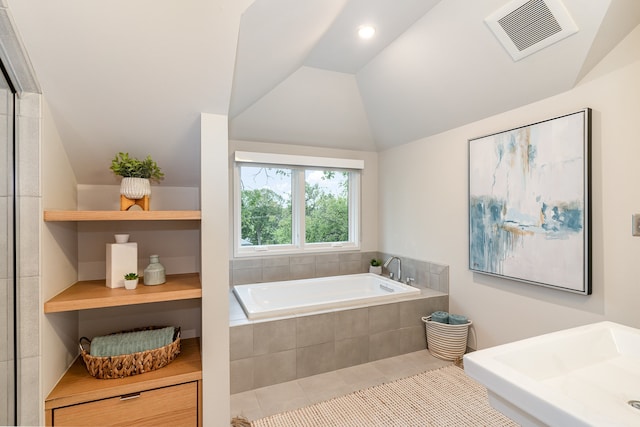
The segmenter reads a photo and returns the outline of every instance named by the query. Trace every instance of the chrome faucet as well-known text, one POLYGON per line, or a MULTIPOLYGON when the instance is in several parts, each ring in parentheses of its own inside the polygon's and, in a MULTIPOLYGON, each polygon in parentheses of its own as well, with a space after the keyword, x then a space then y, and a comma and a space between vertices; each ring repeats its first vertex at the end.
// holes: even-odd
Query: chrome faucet
POLYGON ((401 281, 402 274, 401 267, 401 259, 395 256, 392 256, 388 259, 387 259, 383 265, 383 267, 387 268, 394 259, 397 260, 397 278, 396 275, 395 277, 393 272, 390 272, 389 275, 391 279, 394 279, 398 281, 401 281))

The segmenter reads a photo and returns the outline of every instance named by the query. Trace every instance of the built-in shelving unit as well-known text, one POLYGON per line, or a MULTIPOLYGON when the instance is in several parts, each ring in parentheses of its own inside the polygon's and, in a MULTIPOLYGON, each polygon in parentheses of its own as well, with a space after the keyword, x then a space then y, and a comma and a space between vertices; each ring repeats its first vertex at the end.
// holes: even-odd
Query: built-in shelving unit
MULTIPOLYGON (((158 370, 121 379, 98 380, 88 375, 80 356, 67 371, 45 401, 45 420, 47 425, 65 424, 69 420, 86 419, 88 415, 103 414, 99 416, 100 423, 121 425, 128 410, 145 413, 139 422, 156 423, 174 416, 184 421, 183 415, 194 421, 194 425, 201 425, 202 377, 200 347, 198 338, 182 340, 182 350, 179 356, 167 366, 158 370), (137 399, 139 407, 123 405, 133 398, 137 399), (150 406, 155 401, 157 408, 150 406)), ((139 286, 134 290, 107 287, 105 280, 79 281, 44 303, 45 314, 101 308, 202 298, 202 290, 198 273, 168 275, 165 283, 154 286, 139 286)), ((201 221, 201 211, 186 210, 172 211, 95 211, 45 210, 44 222, 119 221, 201 221)))

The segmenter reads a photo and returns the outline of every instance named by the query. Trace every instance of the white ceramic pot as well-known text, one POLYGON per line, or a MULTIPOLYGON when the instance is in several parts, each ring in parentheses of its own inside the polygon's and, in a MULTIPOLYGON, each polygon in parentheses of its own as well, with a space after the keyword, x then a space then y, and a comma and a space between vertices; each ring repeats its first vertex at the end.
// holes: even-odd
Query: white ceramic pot
POLYGON ((129 239, 129 234, 116 234, 114 235, 116 243, 127 243, 129 239))
POLYGON ((139 279, 135 278, 137 279, 127 280, 126 279, 124 280, 125 288, 128 290, 132 290, 136 289, 139 279))
POLYGON ((151 194, 150 183, 149 179, 145 178, 138 178, 126 177, 122 179, 120 193, 129 199, 140 199, 151 194))
POLYGON ((374 274, 378 274, 378 275, 382 274, 382 266, 370 266, 369 268, 369 272, 374 274))

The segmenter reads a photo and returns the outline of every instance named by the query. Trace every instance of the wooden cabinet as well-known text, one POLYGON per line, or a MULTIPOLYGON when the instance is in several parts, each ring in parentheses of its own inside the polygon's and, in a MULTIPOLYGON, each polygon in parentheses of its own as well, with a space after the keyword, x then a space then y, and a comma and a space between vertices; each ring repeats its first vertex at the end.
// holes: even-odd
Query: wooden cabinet
POLYGON ((88 375, 80 356, 74 363, 45 400, 45 414, 46 424, 50 426, 84 425, 119 426, 129 425, 178 426, 200 426, 202 422, 202 381, 201 360, 199 340, 194 338, 182 340, 182 350, 176 359, 168 365, 158 370, 120 379, 97 379, 88 375))
MULTIPOLYGON (((161 369, 121 379, 96 379, 88 374, 81 357, 77 358, 45 400, 45 420, 47 425, 56 426, 81 425, 124 426, 134 425, 149 426, 202 426, 202 366, 199 338, 183 339, 181 352, 173 362, 161 369)), ((44 303, 44 313, 50 313, 200 298, 202 294, 200 281, 198 273, 167 275, 167 282, 160 286, 140 286, 133 291, 122 288, 107 288, 104 280, 79 281, 44 303)), ((44 221, 183 221, 200 220, 200 211, 44 211, 44 221)))
POLYGON ((71 406, 53 409, 53 417, 55 426, 76 426, 80 423, 89 426, 103 425, 104 420, 109 420, 109 425, 122 426, 157 426, 162 425, 191 427, 197 425, 197 382, 192 382, 183 384, 139 392, 71 406))

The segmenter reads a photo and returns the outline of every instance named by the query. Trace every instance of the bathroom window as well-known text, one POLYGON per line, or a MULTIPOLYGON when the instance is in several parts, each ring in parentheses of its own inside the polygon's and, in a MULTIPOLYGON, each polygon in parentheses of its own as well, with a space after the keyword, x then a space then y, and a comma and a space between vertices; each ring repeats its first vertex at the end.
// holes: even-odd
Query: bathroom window
POLYGON ((239 167, 240 173, 239 187, 240 197, 240 243, 242 247, 266 247, 270 246, 289 247, 293 244, 293 214, 292 210, 293 194, 293 178, 295 174, 293 169, 275 167, 247 165, 239 167))
POLYGON ((360 198, 360 171, 363 166, 363 161, 258 153, 236 152, 236 160, 234 186, 234 240, 235 256, 244 256, 266 254, 355 249, 359 248, 360 198))

